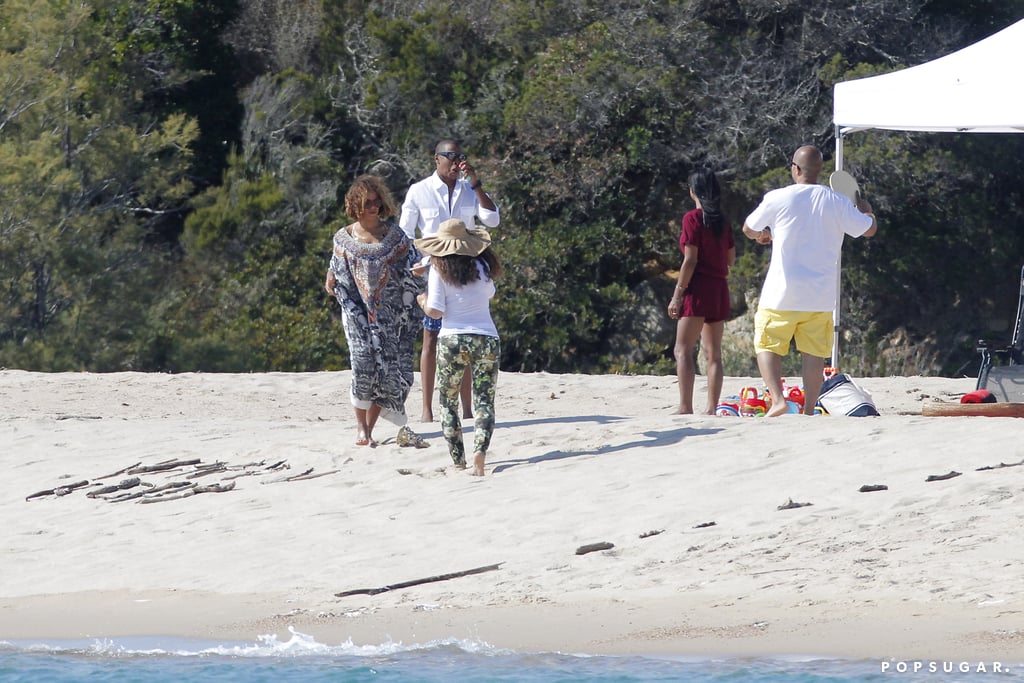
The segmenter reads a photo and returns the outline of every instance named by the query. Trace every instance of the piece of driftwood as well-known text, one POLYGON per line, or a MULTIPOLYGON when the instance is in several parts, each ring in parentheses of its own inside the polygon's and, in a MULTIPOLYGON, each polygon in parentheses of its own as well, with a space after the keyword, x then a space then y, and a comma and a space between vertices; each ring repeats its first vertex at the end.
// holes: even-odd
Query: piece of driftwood
POLYGON ((206 474, 215 474, 218 472, 225 472, 228 470, 237 470, 241 467, 232 467, 222 460, 218 460, 217 462, 201 463, 192 468, 192 473, 188 476, 193 477, 200 477, 206 474))
POLYGON ((229 469, 226 463, 220 462, 196 468, 196 470, 186 476, 190 479, 197 479, 202 477, 225 472, 229 469))
POLYGON ((862 493, 870 492, 874 492, 888 490, 888 486, 881 484, 877 484, 873 485, 862 485, 858 491, 862 493))
POLYGON ((53 490, 54 495, 59 497, 70 494, 72 492, 77 489, 88 485, 89 484, 88 480, 81 480, 81 481, 66 485, 55 487, 53 490))
POLYGON ((334 594, 337 597, 345 597, 355 595, 375 595, 395 590, 423 584, 448 580, 495 570, 499 569, 502 563, 501 563, 440 575, 393 584, 378 588, 366 588, 349 590, 334 594))
POLYGON ((234 490, 235 482, 224 485, 218 484, 213 484, 205 486, 192 485, 187 490, 182 493, 171 495, 161 495, 154 497, 143 497, 137 502, 142 503, 147 503, 162 502, 180 499, 203 493, 218 492, 225 492, 234 490))
POLYGON ((66 495, 78 488, 88 485, 89 481, 85 480, 33 493, 26 497, 26 501, 45 496, 54 495, 59 497, 66 495))
POLYGON ((657 530, 652 530, 645 532, 641 533, 639 536, 640 539, 643 539, 658 535, 664 532, 664 529, 657 530))
POLYGON ((695 529, 706 528, 711 527, 716 525, 716 521, 708 521, 710 522, 706 522, 698 524, 693 527, 695 529))
MULTIPOLYGON (((315 468, 309 468, 303 472, 295 475, 288 475, 275 478, 270 480, 262 481, 261 484, 269 484, 294 481, 309 478, 315 478, 314 476, 310 476, 315 468)), ((323 475, 315 475, 319 477, 323 475)))
POLYGON ((1024 465, 1024 459, 1018 462, 1010 463, 1002 463, 1001 461, 999 465, 991 466, 984 466, 976 469, 975 471, 984 471, 1004 468, 1013 467, 1024 465))
POLYGON ((777 507, 778 511, 800 508, 810 506, 814 504, 807 502, 794 502, 791 498, 786 503, 777 507))
POLYGON ((141 485, 141 480, 137 477, 133 477, 128 479, 122 480, 119 484, 107 486, 87 493, 87 497, 94 498, 102 496, 122 490, 141 485))
POLYGON ((168 495, 168 492, 179 492, 182 488, 189 487, 195 487, 195 484, 188 482, 170 482, 170 483, 140 491, 132 492, 106 499, 112 502, 124 502, 144 497, 155 497, 164 495, 168 495))
POLYGON ((926 482, 942 481, 951 479, 956 477, 961 476, 962 473, 955 471, 950 471, 949 473, 940 475, 930 475, 926 478, 926 482))
POLYGON ((607 542, 599 542, 597 543, 589 544, 578 547, 575 552, 576 555, 582 555, 593 552, 606 550, 614 548, 614 544, 607 542))
POLYGON ((173 460, 165 461, 152 465, 137 465, 127 470, 127 474, 145 474, 149 473, 162 472, 181 467, 196 465, 200 463, 201 459, 179 460, 175 459, 173 460))
POLYGON ((305 473, 304 473, 286 478, 286 481, 297 481, 313 479, 337 473, 341 470, 335 470, 313 474, 311 469, 305 473))
POLYGON ((922 408, 922 416, 976 416, 999 417, 1013 417, 1020 418, 1024 417, 1024 403, 1011 403, 1005 402, 970 404, 939 402, 925 402, 922 408))

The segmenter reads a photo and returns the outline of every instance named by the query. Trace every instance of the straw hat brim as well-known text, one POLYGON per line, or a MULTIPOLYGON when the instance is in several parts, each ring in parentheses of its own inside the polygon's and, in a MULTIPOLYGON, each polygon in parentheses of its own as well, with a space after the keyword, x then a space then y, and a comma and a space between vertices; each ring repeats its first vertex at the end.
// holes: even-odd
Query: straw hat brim
POLYGON ((452 236, 439 233, 415 240, 415 245, 421 252, 438 257, 453 255, 479 256, 490 245, 491 241, 488 231, 482 230, 467 231, 463 236, 452 236))

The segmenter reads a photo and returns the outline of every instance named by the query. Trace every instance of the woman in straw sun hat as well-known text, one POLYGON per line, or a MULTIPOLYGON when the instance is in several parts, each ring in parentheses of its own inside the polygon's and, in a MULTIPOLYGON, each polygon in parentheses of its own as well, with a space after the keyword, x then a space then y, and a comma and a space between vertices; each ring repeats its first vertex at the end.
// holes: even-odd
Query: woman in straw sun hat
POLYGON ((458 406, 460 384, 466 367, 471 370, 474 420, 474 443, 473 476, 483 476, 485 459, 495 423, 494 401, 500 356, 499 336, 490 313, 490 300, 495 294, 494 280, 501 276, 501 263, 492 247, 489 234, 484 230, 470 231, 462 220, 451 219, 442 223, 435 235, 415 240, 416 248, 431 257, 427 291, 417 298, 426 315, 443 321, 438 335, 437 382, 443 432, 455 467, 466 468, 466 460, 458 406))

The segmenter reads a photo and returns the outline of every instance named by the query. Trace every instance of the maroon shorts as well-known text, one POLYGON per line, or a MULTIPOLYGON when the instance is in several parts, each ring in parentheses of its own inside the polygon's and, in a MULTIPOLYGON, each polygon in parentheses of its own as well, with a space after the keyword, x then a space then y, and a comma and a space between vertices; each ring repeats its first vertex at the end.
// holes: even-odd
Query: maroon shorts
POLYGON ((684 293, 681 317, 702 317, 706 322, 713 323, 727 320, 730 316, 730 300, 727 280, 723 278, 710 277, 694 274, 687 288, 684 293))

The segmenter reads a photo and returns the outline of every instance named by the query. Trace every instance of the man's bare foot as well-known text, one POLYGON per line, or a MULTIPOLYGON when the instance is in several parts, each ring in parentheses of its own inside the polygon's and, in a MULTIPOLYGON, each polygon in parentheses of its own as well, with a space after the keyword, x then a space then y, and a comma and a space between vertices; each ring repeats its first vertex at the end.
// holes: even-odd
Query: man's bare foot
POLYGON ((425 423, 429 423, 433 422, 433 417, 432 410, 428 408, 424 408, 421 414, 421 422, 425 423))
POLYGON ((765 413, 765 417, 777 417, 788 413, 788 405, 784 400, 778 403, 774 403, 770 409, 765 413))
POLYGON ((673 414, 681 415, 688 414, 693 414, 692 408, 682 407, 682 406, 672 413, 673 414))
POLYGON ((485 460, 485 454, 477 452, 474 456, 473 470, 472 475, 475 476, 485 476, 484 466, 485 460))

